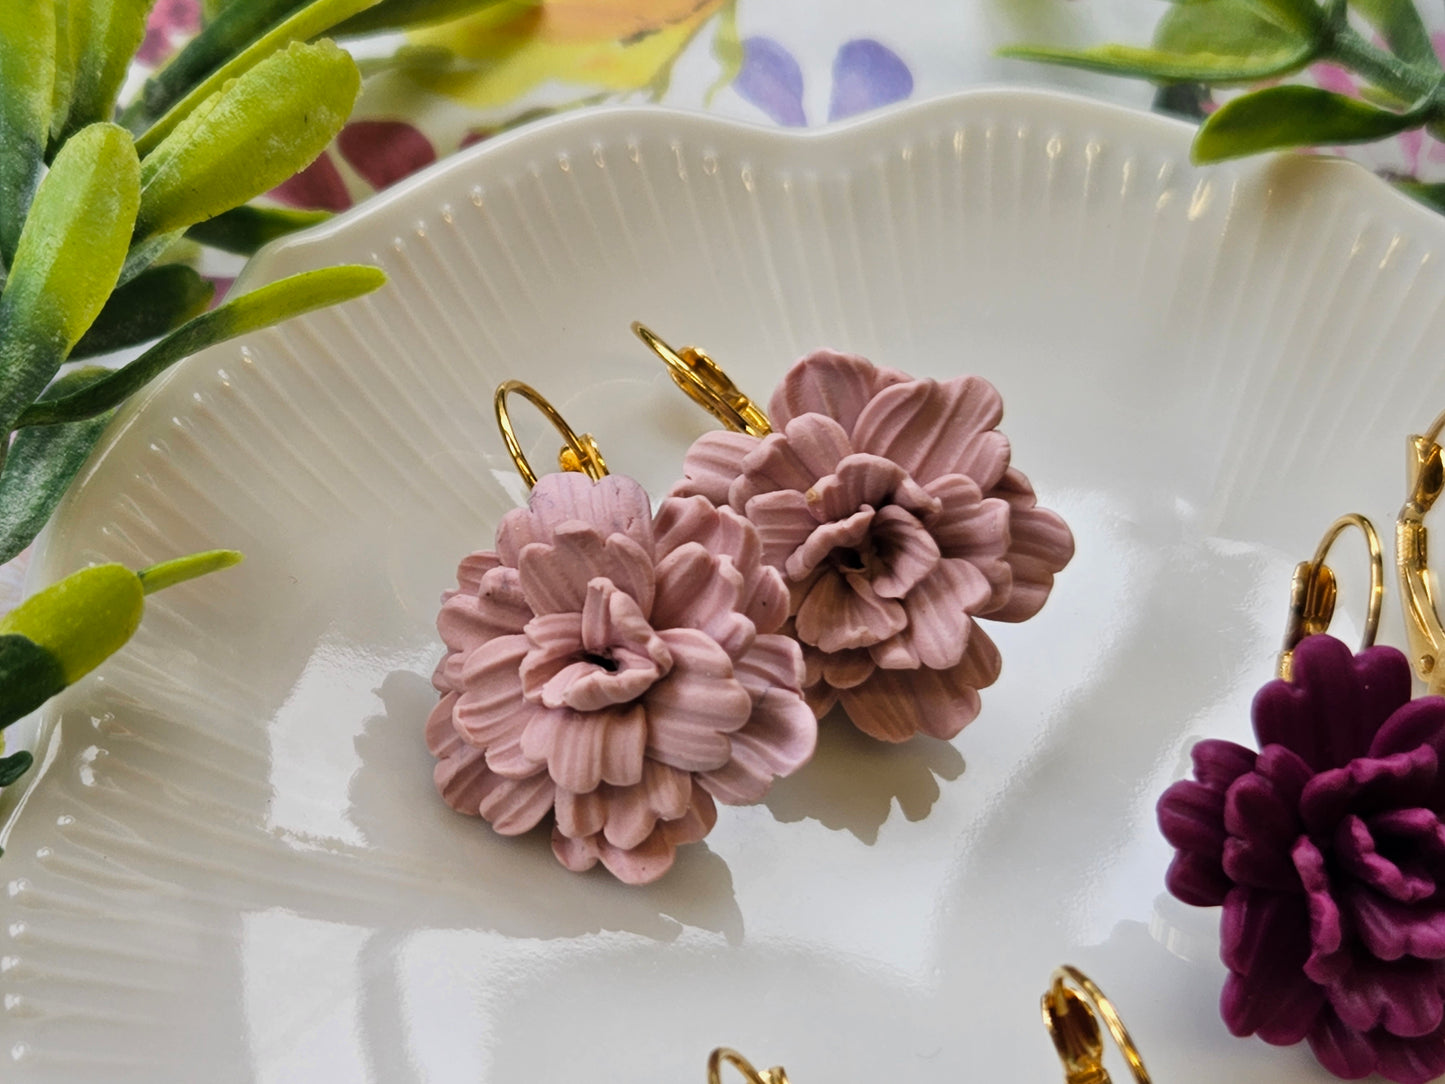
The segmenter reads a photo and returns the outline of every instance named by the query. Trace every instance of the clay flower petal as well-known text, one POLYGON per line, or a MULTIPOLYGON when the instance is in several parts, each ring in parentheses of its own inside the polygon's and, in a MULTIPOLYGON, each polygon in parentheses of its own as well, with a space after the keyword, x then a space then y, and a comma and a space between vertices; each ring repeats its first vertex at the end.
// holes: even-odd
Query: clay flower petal
POLYGON ((515 509, 504 516, 497 532, 497 553, 503 565, 516 568, 522 547, 535 542, 551 543, 562 526, 573 521, 586 524, 602 538, 620 535, 627 537, 649 554, 653 548, 651 504, 646 492, 636 481, 621 475, 609 475, 596 482, 579 473, 561 472, 548 476, 534 488, 527 508, 515 509))
POLYGON ((817 577, 796 613, 796 633, 802 641, 827 652, 864 647, 878 643, 900 632, 906 627, 908 618, 903 604, 893 599, 878 598, 864 578, 857 576, 845 576, 830 570, 817 577))
POLYGON ((877 394, 890 385, 907 382, 910 378, 896 370, 875 365, 861 356, 820 349, 801 359, 792 366, 770 399, 769 416, 775 428, 784 428, 794 419, 807 414, 815 414, 834 420, 847 432, 852 432, 865 407, 877 394))
POLYGON ((755 627, 758 633, 778 632, 788 617, 788 591, 782 578, 766 559, 760 531, 744 516, 726 507, 716 507, 700 496, 692 499, 669 498, 662 501, 657 511, 655 522, 658 568, 679 547, 693 543, 700 545, 712 554, 726 557, 741 579, 737 608, 755 627))
POLYGON ((892 505, 921 516, 941 511, 941 502, 913 480, 899 464, 872 454, 853 454, 841 460, 832 474, 819 478, 805 494, 809 509, 819 522, 835 521, 850 516, 856 509, 866 506, 876 508, 892 505))
POLYGON ((1038 507, 1032 486, 1020 472, 1011 467, 990 493, 991 497, 1003 500, 1009 507, 1009 546, 1004 558, 1011 571, 1011 591, 1000 607, 988 613, 991 619, 1010 622, 1020 622, 1031 618, 1042 608, 1052 589, 1055 575, 1069 563, 1076 551, 1072 533, 1058 514, 1038 507))
POLYGON ((854 451, 847 434, 835 419, 817 415, 807 415, 792 421, 783 429, 764 438, 749 451, 740 462, 741 471, 729 488, 728 502, 734 510, 742 510, 752 498, 762 493, 783 490, 808 491, 818 479, 831 475, 841 461, 854 451))
POLYGON ((650 614, 654 591, 653 555, 628 536, 618 533, 604 537, 594 528, 579 521, 569 521, 558 526, 552 543, 529 543, 519 551, 518 566, 521 585, 529 607, 535 613, 580 612, 585 604, 589 586, 593 580, 606 580, 635 599, 646 617, 650 614))
POLYGON ((995 428, 1002 417, 1002 400, 992 385, 979 377, 967 376, 944 381, 917 380, 883 389, 865 408, 852 432, 855 449, 895 461, 913 477, 924 481, 946 474, 966 474, 986 493, 1000 480, 1009 464, 1010 451, 1007 439, 995 428))
POLYGON ((674 627, 661 633, 675 661, 669 676, 650 690, 645 699, 650 720, 647 754, 651 759, 687 771, 710 771, 725 767, 731 754, 730 734, 745 725, 752 713, 752 702, 745 688, 734 678, 731 660, 717 644, 698 630, 674 627))
POLYGON ((1295 682, 1271 681, 1257 693, 1252 714, 1260 746, 1277 743, 1296 751, 1315 772, 1340 766, 1367 754, 1376 735, 1392 712, 1410 700, 1410 668, 1399 652, 1387 647, 1369 648, 1357 655, 1334 637, 1312 635, 1297 645, 1294 658, 1295 682))
POLYGON ((728 558, 720 560, 699 543, 688 543, 667 554, 657 566, 657 600, 654 606, 654 615, 660 625, 671 628, 686 627, 697 628, 706 633, 732 657, 741 656, 755 636, 755 625, 738 610, 744 578, 728 558))
POLYGON ((877 669, 867 681, 855 687, 838 690, 838 696, 854 723, 865 733, 882 741, 901 742, 920 732, 944 739, 953 737, 978 715, 980 704, 978 690, 992 684, 999 672, 1000 660, 996 647, 982 630, 975 627, 961 662, 947 670, 920 669, 915 671, 877 669))
MULTIPOLYGON (((813 528, 804 541, 783 563, 782 567, 792 582, 802 581, 810 577, 819 565, 838 551, 855 551, 843 555, 839 563, 844 570, 864 571, 864 560, 857 551, 864 546, 871 533, 876 511, 870 506, 865 506, 843 519, 824 523, 813 528)), ((807 525, 813 526, 810 518, 807 525)))
POLYGON ((727 506, 730 486, 737 477, 737 465, 757 445, 757 438, 745 434, 726 431, 712 431, 702 435, 691 445, 684 460, 683 479, 674 485, 669 496, 680 498, 699 496, 718 506, 727 506))

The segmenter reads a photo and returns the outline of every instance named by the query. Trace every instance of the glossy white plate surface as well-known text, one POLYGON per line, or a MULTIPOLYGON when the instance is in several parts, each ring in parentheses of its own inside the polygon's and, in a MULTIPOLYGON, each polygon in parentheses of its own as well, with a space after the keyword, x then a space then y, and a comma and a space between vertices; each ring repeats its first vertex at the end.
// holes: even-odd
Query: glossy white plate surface
MULTIPOLYGON (((42 765, 8 815, 0 873, 0 1077, 16 1081, 701 1082, 706 1051, 725 1042, 810 1084, 878 1081, 1025 1084, 1059 1077, 1036 1003, 1056 963, 1079 964, 1116 1000, 1161 1084, 1325 1080, 1307 1052, 1230 1039, 1218 1018, 1217 914, 1176 905, 1161 889, 1169 851, 1154 829, 1153 804, 1201 735, 1246 736, 1249 697, 1271 673, 1291 568, 1339 512, 1360 509, 1387 526, 1403 495, 1402 442, 1445 405, 1445 226, 1354 167, 1292 159, 1198 171, 1187 164, 1189 129, 1157 118, 1037 93, 974 93, 803 136, 658 111, 581 113, 463 154, 332 224, 259 256, 247 283, 342 260, 379 262, 391 280, 377 295, 193 357, 119 419, 50 530, 36 573, 44 581, 101 558, 138 565, 213 545, 245 550, 243 567, 155 596, 133 644, 54 705, 41 726, 42 765), (1002 390, 1016 463, 1075 528, 1079 552, 1037 620, 993 629, 1006 660, 979 719, 950 745, 925 739, 888 749, 828 726, 815 762, 758 808, 724 809, 715 832, 650 889, 561 870, 542 836, 507 841, 441 805, 421 735, 437 653, 433 612, 461 554, 489 543, 497 517, 523 496, 490 419, 494 384, 524 376, 597 437, 611 465, 661 493, 709 419, 683 399, 627 327, 639 317, 676 342, 699 343, 761 397, 799 353, 828 344, 921 374, 983 373, 1002 390)), ((1335 563, 1345 581, 1342 635, 1351 635, 1363 552, 1355 542, 1335 563)), ((552 434, 524 418, 533 454, 550 457, 552 434)))

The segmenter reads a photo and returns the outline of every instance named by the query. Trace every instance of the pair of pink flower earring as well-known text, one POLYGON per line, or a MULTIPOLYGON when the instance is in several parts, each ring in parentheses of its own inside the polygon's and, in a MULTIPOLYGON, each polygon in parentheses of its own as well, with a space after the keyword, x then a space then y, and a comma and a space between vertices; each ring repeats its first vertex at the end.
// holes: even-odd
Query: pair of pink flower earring
POLYGON ((427 723, 438 789, 453 808, 484 817, 503 835, 525 832, 551 817, 554 854, 569 869, 584 870, 599 862, 625 883, 647 883, 671 868, 677 845, 702 839, 716 822, 716 803, 751 804, 812 757, 818 718, 839 703, 857 728, 883 741, 902 741, 919 732, 950 739, 978 714, 979 694, 999 674, 999 653, 975 619, 1022 621, 1037 612, 1073 551, 1072 536, 1059 516, 1039 508, 1027 479, 1011 465, 997 391, 977 377, 922 381, 851 355, 819 350, 792 366, 764 414, 699 350, 676 352, 640 326, 637 333, 668 363, 679 385, 733 430, 700 437, 685 456, 684 477, 654 511, 640 484, 608 472, 592 438, 576 434, 541 395, 513 381, 495 396, 499 427, 531 494, 528 506, 503 517, 494 547, 463 559, 437 622, 448 650, 433 679, 442 697, 427 723), (520 451, 505 406, 512 392, 528 397, 563 434, 562 472, 537 479, 520 451))
MULTIPOLYGON (((1258 691, 1251 710, 1258 751, 1225 740, 1202 740, 1192 748, 1193 778, 1172 784, 1157 803, 1160 828, 1177 852, 1165 880, 1170 891, 1187 904, 1222 907, 1220 956, 1230 971, 1221 998, 1221 1013, 1231 1032, 1285 1046, 1306 1040, 1323 1067, 1351 1080, 1377 1073, 1400 1084, 1423 1084, 1445 1073, 1445 696, 1412 697, 1411 660, 1393 647, 1372 646, 1385 588, 1380 541, 1368 520, 1353 514, 1335 522, 1311 561, 1300 564, 1294 576, 1290 624, 1276 679, 1258 691), (1365 532, 1371 557, 1371 583, 1364 644, 1358 654, 1327 633, 1335 601, 1335 577, 1324 560, 1335 536, 1352 524, 1365 532)), ((1413 437, 1411 492, 1397 522, 1397 558, 1415 669, 1439 691, 1438 661, 1445 643, 1428 576, 1423 518, 1445 482, 1437 424, 1426 437, 1413 437)))

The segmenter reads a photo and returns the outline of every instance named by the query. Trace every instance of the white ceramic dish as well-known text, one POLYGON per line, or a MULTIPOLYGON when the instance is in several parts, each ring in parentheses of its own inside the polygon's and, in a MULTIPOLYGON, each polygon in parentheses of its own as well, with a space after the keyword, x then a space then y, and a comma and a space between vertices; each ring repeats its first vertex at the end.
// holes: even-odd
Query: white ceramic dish
MULTIPOLYGON (((1069 960, 1093 974, 1122 1009, 1160 1082, 1325 1080, 1307 1052, 1230 1039, 1217 1017, 1216 914, 1178 906, 1161 891, 1168 850, 1153 828, 1153 803, 1199 735, 1246 736, 1248 699, 1271 670, 1291 567, 1338 512, 1358 508, 1387 525, 1402 496, 1401 440, 1445 405, 1445 225, 1351 166, 1293 159, 1199 171, 1187 165, 1188 129, 1161 119, 1036 93, 971 93, 805 136, 655 110, 579 114, 461 155, 320 230, 269 249, 250 268, 250 284, 340 260, 377 261, 392 279, 377 295, 193 357, 119 419, 50 530, 36 573, 45 580, 102 557, 135 565, 218 544, 248 552, 241 568, 155 597, 134 643, 43 717, 42 763, 3 828, 0 1054, 9 1081, 694 1081, 717 1043, 786 1064, 796 1081, 1035 1082, 1058 1074, 1035 1007, 1053 965, 1069 960), (522 492, 493 428, 488 397, 498 380, 524 376, 598 438, 612 466, 661 491, 708 419, 680 397, 627 327, 637 317, 674 340, 701 344, 760 396, 798 353, 829 343, 923 374, 984 373, 1003 391, 1016 462, 1075 527, 1079 554, 1036 621, 996 631, 1006 663, 978 721, 954 741, 887 748, 831 731, 813 764, 760 807, 729 811, 663 882, 645 890, 560 870, 543 839, 502 840, 437 800, 419 730, 430 705, 436 595, 522 492)), ((555 443, 539 422, 529 430, 536 453, 555 443)))

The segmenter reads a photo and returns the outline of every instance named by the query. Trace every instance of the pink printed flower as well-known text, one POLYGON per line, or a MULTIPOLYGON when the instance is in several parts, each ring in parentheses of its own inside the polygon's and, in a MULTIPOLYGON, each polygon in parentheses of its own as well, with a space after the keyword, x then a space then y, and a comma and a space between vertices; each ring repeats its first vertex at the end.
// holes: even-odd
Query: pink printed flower
POLYGON ((1200 741, 1193 749, 1194 778, 1174 783, 1158 801, 1159 824, 1177 852, 1165 882, 1176 897, 1195 906, 1221 906, 1221 956, 1230 972, 1221 997, 1222 1016, 1232 1033, 1286 1046, 1306 1039, 1324 1068, 1351 1080, 1377 1072, 1401 1084, 1423 1084, 1445 1073, 1445 772, 1445 697, 1411 698, 1410 663, 1393 647, 1372 647, 1356 655, 1332 636, 1305 637, 1294 651, 1294 682, 1273 681, 1258 692, 1251 712, 1260 752, 1223 740, 1200 741))
POLYGON ((787 593, 780 576, 762 563, 758 532, 743 518, 700 499, 666 498, 654 518, 645 491, 633 480, 613 475, 594 483, 578 473, 544 475, 525 508, 506 514, 497 533, 497 550, 472 554, 458 567, 459 588, 445 595, 437 626, 448 649, 433 678, 442 697, 425 728, 440 793, 455 810, 484 817, 502 835, 520 834, 551 817, 553 851, 564 866, 580 872, 600 861, 619 879, 632 885, 654 881, 672 866, 677 845, 703 839, 716 821, 715 801, 742 805, 762 800, 775 777, 790 774, 812 757, 817 724, 800 694, 802 663, 797 645, 778 631, 787 617, 787 593))
POLYGON ((690 448, 675 495, 699 495, 746 516, 761 532, 764 562, 783 572, 791 592, 790 629, 804 647, 806 695, 818 716, 840 701, 855 725, 875 738, 897 742, 921 731, 945 739, 958 733, 980 710, 978 690, 994 682, 1000 667, 998 651, 974 618, 1021 621, 1038 612, 1073 551, 1072 535, 1058 515, 1038 508, 1029 480, 1009 466, 1010 444, 997 430, 1002 402, 992 385, 972 375, 944 381, 919 380, 859 357, 823 350, 795 363, 770 401, 773 433, 762 439, 725 431, 705 434, 690 448))

